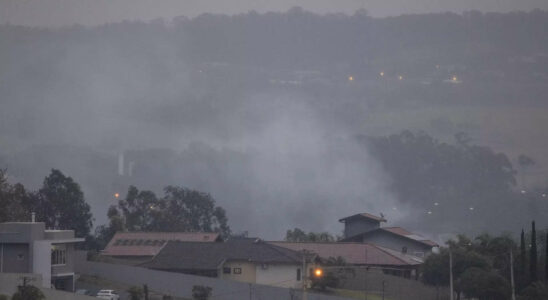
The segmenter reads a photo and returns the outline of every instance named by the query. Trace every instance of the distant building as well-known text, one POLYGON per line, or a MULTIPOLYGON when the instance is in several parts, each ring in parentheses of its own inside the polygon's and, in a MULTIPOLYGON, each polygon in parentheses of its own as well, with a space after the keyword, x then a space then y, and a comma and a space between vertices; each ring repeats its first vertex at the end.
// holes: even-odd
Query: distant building
POLYGON ((344 218, 340 219, 339 222, 345 223, 344 232, 344 238, 354 236, 361 233, 370 231, 379 228, 381 222, 387 222, 383 217, 379 217, 371 214, 365 213, 360 213, 344 218))
POLYGON ((421 236, 408 231, 400 227, 381 227, 379 223, 387 221, 382 217, 378 217, 367 213, 362 213, 338 220, 345 224, 344 237, 340 242, 357 242, 374 244, 386 248, 398 251, 404 254, 408 254, 419 257, 424 257, 433 252, 433 249, 439 247, 438 244, 421 236))
POLYGON ((271 244, 257 239, 239 238, 221 243, 187 242, 168 242, 152 260, 140 266, 157 270, 213 277, 243 282, 269 285, 292 288, 298 288, 302 286, 302 276, 303 258, 299 252, 271 244))
POLYGON ((385 273, 409 278, 413 277, 417 278, 419 266, 424 262, 422 258, 372 244, 358 243, 316 243, 308 242, 304 243, 300 242, 268 242, 275 245, 296 251, 301 251, 305 250, 316 254, 323 262, 331 258, 343 258, 345 265, 375 267, 381 270, 385 273))
POLYGON ((7 223, 0 223, 0 273, 27 273, 40 274, 42 278, 41 286, 47 288, 54 287, 61 290, 74 291, 75 274, 74 271, 74 244, 85 241, 83 238, 75 238, 74 230, 46 230, 44 222, 11 222, 7 223))
POLYGON ((117 232, 109 242, 100 255, 126 260, 127 263, 132 264, 141 263, 149 260, 158 253, 167 242, 171 241, 194 242, 218 242, 222 240, 218 233, 186 232, 117 232))

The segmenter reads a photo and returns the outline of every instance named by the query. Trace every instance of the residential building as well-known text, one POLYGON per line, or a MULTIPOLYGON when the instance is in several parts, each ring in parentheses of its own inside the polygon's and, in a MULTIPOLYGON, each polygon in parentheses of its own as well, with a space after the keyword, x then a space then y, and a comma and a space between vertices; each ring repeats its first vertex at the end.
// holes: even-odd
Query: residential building
POLYGON ((27 273, 40 274, 42 278, 41 286, 47 288, 54 287, 58 289, 70 291, 74 290, 75 275, 74 270, 74 246, 76 243, 83 242, 84 238, 76 238, 73 230, 46 230, 45 223, 41 222, 9 222, 7 223, 0 223, 0 273, 27 273))
POLYGON ((117 232, 109 242, 103 251, 101 251, 101 255, 118 259, 118 262, 123 262, 130 264, 136 264, 146 262, 156 255, 168 241, 197 242, 218 242, 222 240, 218 233, 188 232, 117 232))
POLYGON ((398 251, 404 254, 410 254, 419 257, 425 257, 438 247, 438 244, 426 238, 408 231, 400 227, 381 227, 381 222, 387 222, 383 216, 379 217, 368 213, 360 213, 338 220, 345 224, 344 233, 344 237, 340 242, 354 242, 374 244, 386 248, 398 251))
POLYGON ((275 241, 270 243, 274 245, 300 252, 304 250, 315 254, 324 262, 331 258, 336 259, 340 257, 344 260, 345 265, 370 267, 378 269, 385 273, 409 278, 417 276, 419 267, 424 261, 422 258, 379 246, 374 244, 341 242, 337 243, 285 242, 281 242, 275 241))
POLYGON ((386 222, 385 218, 366 213, 361 213, 340 219, 339 222, 345 223, 344 232, 344 236, 345 238, 357 235, 358 234, 380 228, 381 222, 386 222))
POLYGON ((400 227, 382 227, 371 231, 365 232, 343 239, 342 242, 357 242, 374 244, 406 254, 410 254, 419 257, 425 257, 433 252, 435 248, 439 247, 438 244, 421 236, 410 232, 400 227))
POLYGON ((236 281, 285 287, 298 288, 302 286, 302 277, 303 257, 299 252, 267 243, 258 239, 241 238, 231 240, 221 243, 193 242, 168 242, 151 261, 140 265, 151 269, 213 277, 236 281))

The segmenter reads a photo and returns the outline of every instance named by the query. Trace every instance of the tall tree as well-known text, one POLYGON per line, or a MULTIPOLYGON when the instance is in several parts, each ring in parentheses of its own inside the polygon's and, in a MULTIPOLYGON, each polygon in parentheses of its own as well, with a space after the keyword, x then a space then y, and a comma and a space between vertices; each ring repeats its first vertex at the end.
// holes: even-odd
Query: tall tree
POLYGON ((22 184, 17 183, 13 185, 8 182, 5 170, 0 169, 0 208, 0 222, 15 221, 24 221, 30 219, 30 213, 26 211, 25 206, 29 200, 29 195, 22 184))
POLYGON ((141 231, 191 231, 220 232, 225 238, 231 234, 225 210, 216 204, 215 200, 209 194, 177 186, 169 186, 164 189, 165 195, 160 199, 151 191, 140 191, 135 187, 131 185, 125 198, 119 201, 118 206, 109 208, 109 227, 102 227, 98 232, 98 239, 107 240, 118 230, 141 231))
POLYGON ((545 282, 548 282, 548 231, 546 232, 545 247, 545 282))
POLYGON ((537 249, 536 234, 535 221, 533 221, 532 224, 531 240, 530 259, 530 278, 531 282, 535 282, 538 280, 537 271, 538 266, 537 265, 537 260, 538 256, 537 249))
POLYGON ((47 227, 54 228, 75 230, 76 237, 87 237, 92 227, 92 217, 89 206, 84 199, 84 195, 79 185, 70 177, 65 176, 60 170, 52 169, 50 174, 44 180, 43 185, 40 190, 31 197, 30 204, 30 208, 35 212, 39 221, 45 222, 47 227))
POLYGON ((524 230, 522 229, 520 237, 520 267, 519 271, 520 277, 520 286, 523 287, 527 285, 526 282, 526 267, 527 263, 526 258, 525 234, 524 230))

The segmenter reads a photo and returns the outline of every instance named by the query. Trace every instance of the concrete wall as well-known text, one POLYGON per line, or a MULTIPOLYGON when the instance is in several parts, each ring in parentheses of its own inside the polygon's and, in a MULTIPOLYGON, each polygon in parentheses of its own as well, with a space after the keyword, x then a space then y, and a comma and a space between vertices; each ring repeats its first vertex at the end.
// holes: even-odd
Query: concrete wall
MULTIPOLYGON (((208 286, 212 288, 212 299, 235 300, 249 299, 252 300, 282 300, 286 299, 301 300, 301 292, 294 289, 288 289, 263 285, 238 282, 213 278, 203 277, 177 273, 164 272, 124 265, 118 265, 85 261, 76 261, 76 271, 81 274, 92 276, 96 276, 104 279, 131 285, 138 285, 147 284, 150 289, 160 293, 167 294, 178 297, 191 298, 192 290, 192 286, 197 285, 208 286)), ((310 300, 342 300, 347 298, 338 297, 309 293, 307 299, 310 300)))
POLYGON ((379 228, 380 223, 372 220, 360 219, 353 219, 355 220, 351 220, 345 221, 344 236, 345 238, 348 237, 354 236, 358 234, 370 231, 379 228))
POLYGON ((30 261, 31 261, 29 245, 27 244, 0 244, 0 272, 7 273, 26 273, 30 272, 30 261))
POLYGON ((28 243, 34 240, 40 240, 44 239, 45 223, 38 222, 36 223, 19 223, 15 222, 13 223, 0 223, 0 243, 28 243))
POLYGON ((256 266, 256 283, 259 284, 271 285, 280 287, 291 288, 298 288, 302 287, 302 281, 297 281, 297 269, 301 270, 302 266, 293 265, 275 264, 270 264, 265 266, 259 265, 256 266))
POLYGON ((34 262, 32 272, 36 274, 41 274, 42 278, 42 282, 40 286, 46 288, 50 288, 51 284, 51 245, 50 241, 34 241, 33 244, 33 258, 34 262))
POLYGON ((378 231, 367 235, 363 238, 363 242, 371 243, 397 251, 402 251, 402 247, 407 247, 407 253, 413 255, 420 256, 415 253, 420 252, 426 256, 427 254, 431 253, 432 247, 423 244, 417 241, 395 235, 394 234, 381 231, 378 231))

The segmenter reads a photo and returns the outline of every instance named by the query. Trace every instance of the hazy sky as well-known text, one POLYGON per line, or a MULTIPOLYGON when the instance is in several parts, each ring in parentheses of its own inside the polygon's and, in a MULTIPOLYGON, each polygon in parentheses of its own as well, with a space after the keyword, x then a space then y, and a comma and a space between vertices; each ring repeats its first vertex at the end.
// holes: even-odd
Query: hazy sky
POLYGON ((548 1, 544 0, 0 0, 0 23, 8 23, 20 25, 45 26, 60 26, 76 24, 94 25, 125 20, 149 20, 161 17, 168 19, 183 15, 192 17, 205 12, 233 14, 253 10, 260 12, 271 11, 284 11, 293 6, 299 6, 318 13, 337 12, 353 13, 358 8, 366 8, 372 16, 379 17, 409 13, 422 13, 446 11, 460 12, 470 10, 506 12, 514 10, 523 10, 528 11, 535 8, 548 9, 548 1))

